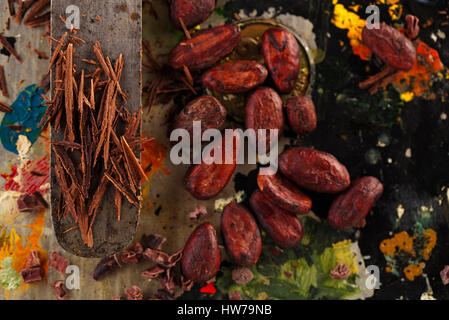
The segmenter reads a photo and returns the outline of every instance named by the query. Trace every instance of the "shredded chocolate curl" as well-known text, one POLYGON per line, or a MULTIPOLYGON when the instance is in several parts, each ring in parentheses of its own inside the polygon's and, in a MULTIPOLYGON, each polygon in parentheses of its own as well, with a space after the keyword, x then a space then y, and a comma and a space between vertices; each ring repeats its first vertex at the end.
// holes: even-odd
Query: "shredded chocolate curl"
POLYGON ((0 44, 12 55, 21 63, 23 64, 23 60, 22 59, 18 54, 13 47, 2 33, 0 33, 0 44))
POLYGON ((31 20, 48 5, 50 4, 50 0, 40 0, 34 4, 31 8, 28 13, 25 17, 23 21, 24 24, 26 24, 31 20))
POLYGON ((6 80, 5 73, 3 65, 0 65, 0 89, 2 93, 2 95, 6 98, 8 98, 9 97, 7 89, 7 85, 6 80))
POLYGON ((119 221, 121 220, 121 216, 122 198, 122 193, 119 191, 121 190, 116 189, 114 195, 114 204, 116 208, 117 214, 117 220, 119 221))
POLYGON ((35 28, 50 24, 50 20, 51 16, 50 17, 50 12, 48 12, 41 15, 28 21, 25 25, 31 28, 35 28))
POLYGON ((145 172, 141 166, 139 161, 130 147, 125 137, 123 135, 121 138, 122 147, 124 151, 124 154, 127 166, 131 172, 133 180, 135 184, 135 185, 139 185, 147 179, 145 172))
POLYGON ((12 107, 3 102, 0 101, 0 111, 5 113, 9 113, 13 111, 12 107))
POLYGON ((11 17, 15 15, 16 13, 14 5, 14 2, 16 1, 12 0, 7 0, 8 7, 9 13, 11 17))
MULTIPOLYGON (((57 40, 58 44, 54 50, 54 51, 49 63, 49 67, 47 72, 48 74, 51 70, 53 66, 53 65, 60 54, 61 50, 65 43, 65 41, 68 35, 68 31, 67 33, 66 31, 58 42, 57 40)), ((62 79, 58 79, 56 80, 60 80, 62 79)))
POLYGON ((98 211, 109 186, 114 187, 114 201, 117 219, 121 220, 121 210, 123 198, 139 209, 141 200, 140 185, 147 178, 135 154, 139 149, 139 145, 149 140, 137 136, 141 125, 142 109, 134 114, 130 113, 122 103, 128 98, 119 86, 124 64, 123 54, 113 61, 103 54, 100 43, 96 42, 93 49, 98 61, 83 59, 99 66, 92 74, 86 74, 84 70, 78 71, 73 62, 75 55, 75 46, 85 42, 80 38, 65 33, 60 40, 51 39, 57 43, 50 60, 50 70, 55 64, 54 75, 55 91, 51 101, 47 100, 48 108, 43 121, 45 127, 50 122, 55 130, 62 133, 64 137, 59 141, 51 141, 56 160, 55 171, 60 191, 58 206, 58 218, 62 219, 69 212, 77 225, 69 230, 79 230, 83 242, 89 247, 93 247, 93 225, 98 211))
POLYGON ((66 121, 68 132, 68 137, 70 141, 75 141, 75 134, 73 124, 73 102, 74 104, 73 90, 73 44, 69 43, 66 52, 66 57, 67 63, 66 61, 65 80, 65 101, 66 121))

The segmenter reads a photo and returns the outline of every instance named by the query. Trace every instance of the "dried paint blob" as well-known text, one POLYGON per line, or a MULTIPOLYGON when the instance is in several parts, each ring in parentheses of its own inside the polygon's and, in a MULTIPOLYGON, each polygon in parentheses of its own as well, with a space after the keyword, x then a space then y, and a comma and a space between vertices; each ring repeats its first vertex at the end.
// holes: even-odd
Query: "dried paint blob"
POLYGON ((25 135, 32 144, 38 139, 42 128, 38 126, 48 107, 44 105, 45 101, 42 96, 45 92, 36 85, 30 85, 21 92, 16 100, 12 105, 13 111, 5 115, 0 127, 0 139, 5 149, 14 153, 19 154, 16 145, 19 135, 25 135), (12 130, 7 126, 15 125, 20 126, 20 130, 12 130))
POLYGON ((423 274, 425 262, 429 260, 433 249, 435 247, 437 239, 437 233, 432 229, 424 229, 418 221, 414 228, 414 233, 412 237, 405 231, 395 234, 392 238, 386 239, 382 241, 379 248, 384 255, 386 260, 386 271, 401 277, 401 270, 406 278, 411 281, 415 281, 415 278, 423 274))

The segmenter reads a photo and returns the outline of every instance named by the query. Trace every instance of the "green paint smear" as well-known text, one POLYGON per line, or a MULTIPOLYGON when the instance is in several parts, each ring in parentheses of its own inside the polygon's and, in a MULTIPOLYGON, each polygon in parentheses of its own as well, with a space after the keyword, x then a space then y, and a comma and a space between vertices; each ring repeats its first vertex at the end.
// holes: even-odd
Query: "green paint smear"
POLYGON ((223 293, 239 292, 243 299, 267 299, 274 300, 289 299, 294 300, 317 299, 344 299, 360 295, 360 289, 356 286, 357 275, 351 275, 346 281, 333 279, 330 275, 330 271, 337 265, 336 256, 331 244, 345 239, 344 235, 333 229, 326 223, 320 223, 311 218, 305 217, 302 220, 306 232, 300 245, 290 249, 286 249, 276 257, 271 253, 275 245, 270 238, 264 236, 264 246, 262 254, 257 264, 249 268, 254 274, 253 280, 245 285, 238 285, 232 279, 232 267, 222 267, 223 275, 218 278, 216 285, 218 290, 223 293))
POLYGON ((1 266, 0 273, 0 284, 5 290, 10 291, 15 290, 20 286, 22 282, 22 278, 20 274, 12 267, 12 261, 13 261, 12 257, 8 257, 3 259, 0 265, 1 266))

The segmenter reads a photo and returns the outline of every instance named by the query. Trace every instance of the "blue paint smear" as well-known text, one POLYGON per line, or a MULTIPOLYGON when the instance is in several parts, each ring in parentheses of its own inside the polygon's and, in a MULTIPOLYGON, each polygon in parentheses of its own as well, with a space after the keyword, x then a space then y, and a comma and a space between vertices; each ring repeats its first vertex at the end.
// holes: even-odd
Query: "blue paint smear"
POLYGON ((45 92, 35 84, 29 86, 22 91, 12 106, 13 111, 5 115, 0 127, 0 139, 5 149, 18 155, 18 153, 16 145, 19 135, 25 135, 33 145, 39 137, 41 131, 41 127, 37 127, 45 113, 48 106, 43 105, 46 101, 41 97, 45 92), (7 127, 9 125, 22 125, 23 129, 20 131, 12 130, 7 127))

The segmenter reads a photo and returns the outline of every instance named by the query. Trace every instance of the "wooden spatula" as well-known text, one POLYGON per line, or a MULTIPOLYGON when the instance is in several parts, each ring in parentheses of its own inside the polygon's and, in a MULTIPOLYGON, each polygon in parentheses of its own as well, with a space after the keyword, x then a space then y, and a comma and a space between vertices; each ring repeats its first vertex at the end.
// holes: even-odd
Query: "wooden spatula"
MULTIPOLYGON (((132 113, 136 112, 141 105, 141 71, 142 7, 142 0, 114 0, 102 1, 80 0, 53 0, 51 6, 51 31, 53 39, 60 39, 65 32, 70 32, 70 24, 77 29, 76 36, 87 42, 76 47, 75 56, 73 61, 78 71, 83 69, 87 72, 93 72, 97 66, 82 61, 82 59, 95 59, 93 48, 96 41, 100 42, 104 55, 116 60, 122 53, 124 58, 124 66, 120 83, 121 88, 129 97, 125 107, 132 113)), ((80 256, 92 258, 105 256, 120 252, 130 244, 136 232, 139 214, 138 209, 127 202, 123 201, 120 222, 115 214, 113 189, 110 185, 104 197, 93 224, 93 247, 89 247, 82 241, 79 229, 73 229, 75 223, 71 216, 58 220, 57 211, 59 195, 59 187, 57 183, 54 168, 55 158, 52 152, 51 191, 52 218, 56 236, 61 246, 70 253, 80 256)), ((59 140, 62 136, 51 128, 52 140, 59 140)), ((56 84, 52 80, 52 93, 56 84)), ((51 77, 54 79, 54 69, 51 77)), ((54 43, 53 50, 57 47, 54 43)))

